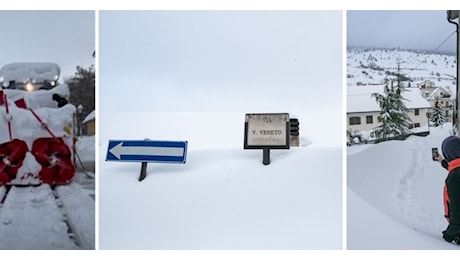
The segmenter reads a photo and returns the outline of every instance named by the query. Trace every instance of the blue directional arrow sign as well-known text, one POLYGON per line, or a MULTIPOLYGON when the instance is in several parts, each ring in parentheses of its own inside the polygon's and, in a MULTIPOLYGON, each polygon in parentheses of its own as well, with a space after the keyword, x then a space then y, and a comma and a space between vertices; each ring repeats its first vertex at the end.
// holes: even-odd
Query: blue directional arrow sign
POLYGON ((186 158, 188 142, 186 141, 163 141, 141 140, 109 140, 107 155, 106 157, 106 161, 120 161, 143 162, 172 163, 186 163, 186 158))

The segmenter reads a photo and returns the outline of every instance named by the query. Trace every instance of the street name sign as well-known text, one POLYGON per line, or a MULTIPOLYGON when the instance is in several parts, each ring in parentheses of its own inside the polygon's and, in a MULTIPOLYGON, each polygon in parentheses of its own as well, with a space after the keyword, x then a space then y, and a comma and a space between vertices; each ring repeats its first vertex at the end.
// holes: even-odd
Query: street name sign
POLYGON ((270 163, 270 157, 269 153, 270 149, 290 149, 290 121, 288 113, 267 113, 265 114, 246 114, 245 117, 244 145, 244 149, 263 149, 263 164, 266 165, 270 163))

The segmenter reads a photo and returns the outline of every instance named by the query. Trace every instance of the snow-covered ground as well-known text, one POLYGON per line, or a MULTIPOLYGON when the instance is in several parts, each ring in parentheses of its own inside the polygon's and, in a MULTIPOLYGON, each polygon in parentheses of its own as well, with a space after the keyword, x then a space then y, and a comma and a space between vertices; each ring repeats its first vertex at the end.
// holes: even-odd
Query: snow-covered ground
POLYGON ((423 137, 412 136, 405 141, 391 141, 378 144, 358 145, 347 148, 347 217, 348 221, 347 232, 347 241, 348 249, 457 249, 460 247, 444 242, 441 232, 447 227, 447 223, 443 216, 442 192, 443 184, 447 171, 431 159, 431 147, 438 147, 440 151, 443 139, 447 137, 452 124, 446 124, 442 127, 430 128, 430 135, 423 137))
POLYGON ((99 166, 99 248, 104 249, 342 249, 342 243, 342 86, 342 11, 277 11, 207 11, 123 12, 101 11, 100 16, 100 77, 98 123, 99 129, 98 154, 99 166), (262 165, 262 150, 243 150, 245 113, 289 113, 291 118, 299 118, 302 147, 293 147, 289 150, 271 150, 271 165, 262 165), (187 163, 182 165, 149 163, 145 180, 138 182, 142 163, 105 161, 109 140, 142 140, 146 138, 157 140, 188 141, 187 163), (147 24, 152 24, 141 32, 137 29, 147 24))
MULTIPOLYGON (((198 112, 194 113, 133 113, 106 115, 100 118, 101 131, 99 147, 100 168, 99 173, 99 245, 101 249, 342 249, 342 153, 340 128, 317 129, 306 127, 313 119, 306 115, 298 116, 301 130, 301 146, 285 150, 271 150, 271 165, 262 165, 262 150, 243 150, 244 113, 215 113, 198 112), (137 140, 145 138, 164 140, 187 140, 189 144, 187 162, 183 165, 149 163, 146 179, 139 183, 140 163, 104 161, 107 151, 108 139, 137 140)), ((340 125, 340 116, 335 122, 340 125)))
MULTIPOLYGON (((450 135, 451 124, 447 123, 442 127, 429 127, 430 133, 427 137, 410 136, 406 141, 390 141, 377 144, 357 145, 346 148, 346 165, 347 187, 346 191, 347 207, 347 226, 346 239, 347 249, 442 249, 460 249, 456 246, 445 242, 441 233, 448 225, 444 217, 442 193, 443 184, 447 171, 431 159, 431 147, 438 147, 441 151, 441 144, 444 138, 450 135)), ((415 87, 426 80, 431 80, 438 86, 448 89, 455 94, 455 82, 452 77, 456 69, 455 56, 404 50, 358 49, 348 49, 347 54, 347 86, 356 89, 361 85, 381 85, 387 76, 387 71, 396 72, 399 64, 402 73, 412 79, 411 87, 415 87)), ((348 108, 359 105, 355 99, 346 101, 348 108)), ((419 129, 428 130, 426 124, 419 129)))
MULTIPOLYGON (((85 173, 78 169, 70 185, 51 187, 47 184, 43 184, 37 187, 12 187, 0 186, 0 249, 95 249, 95 234, 96 224, 94 179, 88 179, 85 173)), ((10 137, 25 141, 29 150, 15 180, 16 181, 30 173, 37 175, 41 168, 30 151, 33 143, 37 138, 46 137, 51 137, 51 133, 58 137, 62 137, 68 145, 72 145, 71 126, 75 107, 70 104, 58 109, 56 104, 52 99, 52 94, 56 93, 66 96, 68 92, 67 84, 62 84, 49 91, 28 92, 16 90, 4 90, 7 96, 8 108, 8 114, 5 104, 0 105, 0 143, 10 142, 10 137), (13 102, 23 98, 28 106, 42 121, 42 125, 30 110, 20 108, 13 102), (48 130, 43 125, 47 126, 48 130)), ((76 146, 77 151, 83 163, 94 165, 95 151, 95 137, 83 137, 78 139, 76 146)), ((94 176, 94 166, 92 170, 94 176)), ((37 182, 37 178, 32 179, 37 182)))
MULTIPOLYGON (((94 179, 90 178, 83 172, 78 171, 70 185, 56 187, 53 191, 48 185, 44 184, 38 187, 14 187, 7 193, 5 186, 0 186, 0 198, 7 194, 7 198, 0 204, 0 249, 56 249, 60 250, 69 249, 95 249, 96 214, 94 197, 95 193, 94 179), (69 236, 69 229, 73 235, 69 236)), ((82 161, 86 163, 91 163, 89 154, 93 154, 92 162, 94 165, 94 137, 82 137, 77 148, 83 156, 82 161)))

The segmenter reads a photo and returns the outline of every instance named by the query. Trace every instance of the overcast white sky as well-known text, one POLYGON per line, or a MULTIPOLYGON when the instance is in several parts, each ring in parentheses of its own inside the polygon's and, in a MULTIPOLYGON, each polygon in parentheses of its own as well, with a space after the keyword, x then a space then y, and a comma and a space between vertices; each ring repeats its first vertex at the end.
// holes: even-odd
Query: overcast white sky
MULTIPOLYGON (((446 10, 441 10, 431 11, 427 10, 407 11, 395 11, 391 10, 383 11, 358 11, 347 11, 347 46, 368 47, 402 48, 417 49, 429 51, 433 51, 456 30, 455 26, 447 21, 447 17, 446 10)), ((439 50, 455 53, 456 49, 457 36, 455 32, 439 50)))
POLYGON ((88 67, 95 62, 92 54, 95 49, 95 11, 0 11, 0 67, 9 63, 16 62, 56 62, 61 68, 61 82, 66 78, 73 75, 77 65, 88 67))
POLYGON ((341 109, 342 59, 342 11, 101 11, 99 16, 100 32, 99 45, 100 112, 153 111, 165 110, 182 111, 239 111, 256 112, 250 103, 267 105, 258 108, 284 109, 281 104, 291 103, 286 109, 300 108, 304 111, 316 109, 341 109), (317 98, 325 89, 329 90, 327 101, 317 98), (133 100, 126 97, 132 93, 141 93, 133 100))

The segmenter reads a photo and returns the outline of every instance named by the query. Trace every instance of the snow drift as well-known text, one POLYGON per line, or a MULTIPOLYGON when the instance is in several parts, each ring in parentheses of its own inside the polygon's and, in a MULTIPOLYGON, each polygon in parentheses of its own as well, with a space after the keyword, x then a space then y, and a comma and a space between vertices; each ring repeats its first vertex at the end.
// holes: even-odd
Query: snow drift
POLYGON ((302 124, 308 122, 309 116, 298 116, 301 129, 301 146, 285 150, 272 150, 271 155, 271 164, 267 166, 262 165, 262 150, 243 150, 244 113, 133 113, 105 115, 100 118, 101 133, 99 146, 100 174, 100 189, 99 232, 101 249, 342 249, 342 150, 340 146, 340 128, 322 130, 322 135, 312 132, 306 127, 302 132, 302 124), (189 140, 188 158, 186 165, 149 164, 146 179, 141 182, 137 180, 140 170, 140 163, 104 162, 108 139, 142 139, 147 138, 159 140, 189 140), (323 138, 327 132, 331 138, 323 138))

